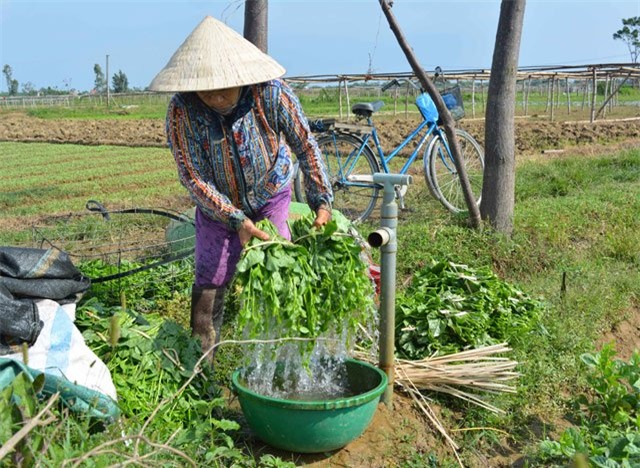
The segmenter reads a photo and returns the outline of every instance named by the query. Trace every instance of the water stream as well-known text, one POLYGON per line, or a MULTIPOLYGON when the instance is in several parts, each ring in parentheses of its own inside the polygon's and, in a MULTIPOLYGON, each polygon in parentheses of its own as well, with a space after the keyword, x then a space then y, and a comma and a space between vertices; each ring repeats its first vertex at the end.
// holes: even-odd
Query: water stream
MULTIPOLYGON (((302 401, 323 401, 354 396, 353 392, 350 388, 347 376, 345 361, 352 356, 356 340, 349 340, 345 333, 339 334, 333 332, 320 337, 313 342, 313 348, 310 354, 307 347, 310 342, 288 341, 276 343, 260 343, 246 347, 245 360, 241 376, 246 386, 257 394, 282 399, 302 401)), ((373 360, 377 354, 377 317, 371 317, 371 323, 362 325, 368 342, 366 352, 373 360)), ((277 335, 266 339, 279 339, 277 335)))

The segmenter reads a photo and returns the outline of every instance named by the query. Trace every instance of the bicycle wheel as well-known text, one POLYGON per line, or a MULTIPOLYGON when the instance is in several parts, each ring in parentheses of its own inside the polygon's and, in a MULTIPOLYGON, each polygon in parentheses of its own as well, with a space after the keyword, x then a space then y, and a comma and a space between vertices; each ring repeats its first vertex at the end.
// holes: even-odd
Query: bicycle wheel
MULTIPOLYGON (((444 133, 433 138, 424 154, 424 166, 427 183, 438 200, 452 213, 457 213, 468 210, 464 197, 458 173, 456 168, 444 133)), ((473 195, 478 205, 480 205, 483 179, 484 161, 483 150, 476 140, 468 133, 460 129, 456 129, 460 150, 465 162, 465 167, 473 195)))
MULTIPOLYGON (((350 220, 355 223, 362 222, 368 218, 376 205, 379 191, 379 185, 373 183, 373 174, 379 171, 379 166, 371 149, 358 138, 352 135, 335 133, 318 137, 318 145, 323 156, 334 194, 333 208, 338 210, 350 220)), ((296 200, 300 202, 306 202, 304 187, 304 176, 299 169, 294 181, 294 189, 296 200)))

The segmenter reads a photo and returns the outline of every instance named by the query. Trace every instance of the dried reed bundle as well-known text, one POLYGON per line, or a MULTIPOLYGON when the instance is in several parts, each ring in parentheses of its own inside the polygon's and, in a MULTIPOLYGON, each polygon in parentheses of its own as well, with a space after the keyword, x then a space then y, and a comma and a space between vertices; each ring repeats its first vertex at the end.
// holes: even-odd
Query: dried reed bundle
MULTIPOLYGON (((478 396, 477 392, 494 393, 515 393, 515 388, 507 383, 520 375, 514 370, 518 363, 505 357, 495 357, 494 355, 511 351, 506 343, 494 345, 441 356, 434 355, 420 360, 409 360, 397 359, 395 368, 396 374, 395 384, 405 390, 413 388, 420 391, 431 391, 445 393, 470 402, 496 413, 504 413, 504 411, 487 402, 478 396)), ((359 356, 364 359, 364 354, 359 356)))
POLYGON ((505 343, 494 345, 442 356, 433 356, 417 361, 397 360, 396 367, 397 375, 396 384, 402 387, 406 387, 408 382, 420 390, 427 390, 444 393, 460 398, 497 413, 504 413, 504 411, 487 402, 477 395, 478 391, 488 393, 516 393, 515 388, 505 382, 511 381, 520 375, 514 370, 518 363, 505 357, 494 357, 493 355, 510 351, 505 343))

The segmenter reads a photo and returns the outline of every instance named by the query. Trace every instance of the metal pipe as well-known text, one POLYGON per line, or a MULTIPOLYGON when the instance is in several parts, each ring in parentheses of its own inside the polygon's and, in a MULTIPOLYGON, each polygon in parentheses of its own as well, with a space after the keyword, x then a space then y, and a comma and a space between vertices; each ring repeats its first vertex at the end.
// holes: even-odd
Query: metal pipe
POLYGON ((397 250, 396 235, 398 206, 395 200, 396 194, 395 185, 409 185, 412 180, 411 176, 398 174, 374 173, 373 178, 374 183, 383 184, 383 201, 381 209, 381 228, 368 235, 368 241, 370 245, 381 248, 380 320, 379 357, 379 366, 386 374, 388 378, 388 385, 382 397, 382 403, 390 405, 393 393, 394 381, 395 331, 395 294, 396 272, 396 254, 397 250))

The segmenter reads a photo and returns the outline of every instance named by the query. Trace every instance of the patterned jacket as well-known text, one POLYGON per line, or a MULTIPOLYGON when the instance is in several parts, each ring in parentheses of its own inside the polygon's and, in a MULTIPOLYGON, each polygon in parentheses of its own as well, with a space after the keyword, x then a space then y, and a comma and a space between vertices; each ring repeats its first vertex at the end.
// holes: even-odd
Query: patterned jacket
POLYGON ((294 175, 290 146, 297 157, 306 182, 307 200, 314 212, 322 205, 330 207, 333 196, 323 159, 303 113, 298 99, 288 85, 280 79, 243 88, 237 105, 231 115, 225 117, 217 113, 201 101, 195 92, 179 93, 173 96, 168 108, 166 123, 168 142, 177 164, 179 178, 199 208, 212 219, 220 221, 237 230, 244 219, 252 216, 274 195, 290 183, 294 175))

